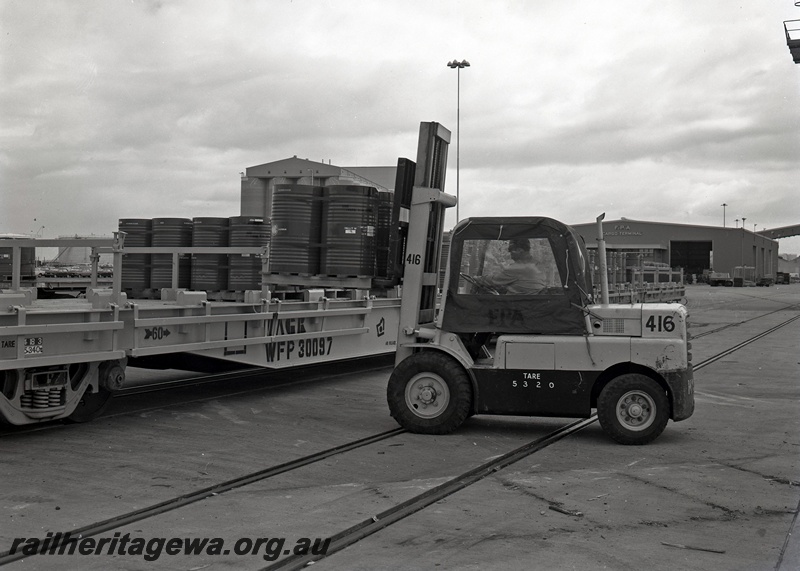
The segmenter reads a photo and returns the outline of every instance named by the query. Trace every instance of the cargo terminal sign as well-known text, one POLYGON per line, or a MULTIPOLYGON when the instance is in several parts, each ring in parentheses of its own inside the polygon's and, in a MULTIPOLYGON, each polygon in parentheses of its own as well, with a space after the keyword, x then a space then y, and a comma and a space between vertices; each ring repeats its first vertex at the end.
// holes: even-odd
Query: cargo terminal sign
POLYGON ((612 237, 619 236, 643 236, 643 232, 633 228, 627 224, 616 224, 609 230, 604 230, 604 236, 608 236, 612 237))

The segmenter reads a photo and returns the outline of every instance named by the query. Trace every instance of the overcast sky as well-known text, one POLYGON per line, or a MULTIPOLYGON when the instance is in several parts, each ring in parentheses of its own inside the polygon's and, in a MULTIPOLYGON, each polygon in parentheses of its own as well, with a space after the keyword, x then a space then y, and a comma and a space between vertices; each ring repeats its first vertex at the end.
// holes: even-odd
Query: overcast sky
MULTIPOLYGON (((419 122, 439 121, 453 132, 446 191, 456 194, 457 73, 445 63, 466 58, 472 66, 460 72, 460 215, 547 215, 572 224, 591 222, 596 216, 722 226, 724 209, 729 227, 744 216, 749 230, 800 224, 800 66, 792 63, 781 22, 800 17, 793 0, 535 1, 183 0, 0 0, 0 233, 110 235, 120 218, 238 216, 241 170, 294 155, 344 166, 394 166, 399 156, 415 159, 419 122)), ((780 241, 780 252, 800 253, 800 236, 780 241)))

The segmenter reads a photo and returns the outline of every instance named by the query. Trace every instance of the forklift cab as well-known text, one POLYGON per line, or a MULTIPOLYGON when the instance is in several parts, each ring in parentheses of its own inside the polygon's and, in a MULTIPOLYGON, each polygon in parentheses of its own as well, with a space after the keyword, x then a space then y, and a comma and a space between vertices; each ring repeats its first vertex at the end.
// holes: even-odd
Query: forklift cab
POLYGON ((513 334, 583 335, 587 332, 584 308, 591 302, 592 286, 587 253, 582 237, 565 224, 546 217, 507 217, 503 218, 473 218, 462 221, 453 231, 443 301, 438 317, 438 328, 458 335, 474 359, 482 357, 480 349, 492 335, 513 334))
POLYGON ((581 236, 565 224, 546 217, 509 217, 501 218, 472 218, 460 222, 452 232, 442 302, 434 324, 421 324, 415 332, 417 339, 402 347, 410 352, 397 364, 386 389, 391 414, 409 431, 446 435, 473 414, 574 417, 588 418, 596 407, 601 426, 615 440, 624 444, 644 444, 658 437, 670 419, 683 420, 694 412, 693 383, 688 347, 685 307, 666 304, 607 305, 594 302, 587 252, 581 236))

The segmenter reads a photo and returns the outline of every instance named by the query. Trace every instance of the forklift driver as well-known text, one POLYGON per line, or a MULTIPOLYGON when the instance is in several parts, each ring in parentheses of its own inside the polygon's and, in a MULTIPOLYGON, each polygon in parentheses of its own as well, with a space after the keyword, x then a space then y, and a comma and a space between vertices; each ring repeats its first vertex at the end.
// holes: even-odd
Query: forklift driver
POLYGON ((531 252, 531 247, 528 239, 510 239, 508 249, 512 262, 494 274, 475 278, 480 285, 502 294, 535 294, 546 288, 546 276, 539 268, 531 252))

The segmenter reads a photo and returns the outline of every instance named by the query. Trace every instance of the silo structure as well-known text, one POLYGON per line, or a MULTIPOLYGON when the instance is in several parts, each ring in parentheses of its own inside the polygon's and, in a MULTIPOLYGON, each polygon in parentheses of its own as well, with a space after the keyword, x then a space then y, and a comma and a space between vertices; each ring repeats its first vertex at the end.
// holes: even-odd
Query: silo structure
POLYGON ((305 185, 281 184, 274 186, 272 200, 272 239, 270 247, 270 272, 311 275, 320 274, 320 253, 322 196, 323 192, 322 187, 305 185))
MULTIPOLYGON (((145 290, 150 288, 151 274, 151 254, 134 254, 123 254, 122 263, 121 287, 132 296, 139 295, 145 290)), ((126 218, 119 220, 118 230, 125 233, 123 249, 133 247, 150 247, 152 238, 152 220, 141 218, 126 218)))
MULTIPOLYGON (((230 248, 254 247, 263 248, 270 245, 270 226, 262 217, 247 216, 229 217, 229 235, 228 244, 230 248)), ((228 291, 259 290, 262 286, 262 257, 257 254, 229 254, 228 259, 228 291)))
MULTIPOLYGON (((227 289, 228 275, 228 254, 199 253, 191 255, 191 289, 196 291, 219 292, 227 289)), ((229 218, 215 217, 200 217, 193 218, 192 247, 227 247, 229 242, 229 218)))
POLYGON ((378 191, 372 187, 352 185, 337 185, 324 188, 322 215, 322 241, 320 273, 332 276, 363 276, 374 277, 376 257, 376 228, 378 204, 378 191))
MULTIPOLYGON (((191 219, 185 218, 153 218, 152 247, 168 247, 172 248, 191 247, 193 224, 191 219)), ((172 288, 173 253, 153 254, 151 256, 151 276, 150 285, 152 289, 172 288)), ((189 288, 191 283, 191 258, 189 254, 179 254, 178 261, 178 277, 177 288, 189 288)))

